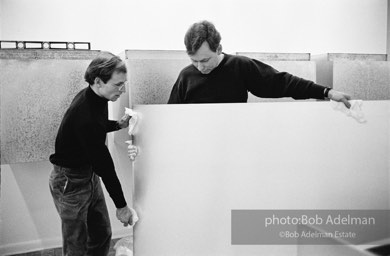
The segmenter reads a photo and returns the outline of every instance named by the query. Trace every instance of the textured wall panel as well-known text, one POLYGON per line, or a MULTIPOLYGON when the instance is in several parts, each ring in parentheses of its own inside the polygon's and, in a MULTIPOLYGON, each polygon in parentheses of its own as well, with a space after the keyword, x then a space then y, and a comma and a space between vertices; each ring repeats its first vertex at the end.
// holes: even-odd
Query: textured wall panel
POLYGON ((126 51, 125 53, 127 66, 129 71, 130 93, 131 97, 130 99, 131 105, 144 104, 166 104, 169 98, 173 86, 181 70, 186 66, 190 64, 190 60, 184 51, 126 51))
POLYGON ((343 60, 348 61, 346 60, 353 61, 385 61, 387 60, 387 56, 384 54, 360 54, 342 53, 329 53, 328 56, 328 60, 331 61, 339 60, 343 60))
POLYGON ((189 64, 189 60, 127 60, 127 63, 129 71, 129 77, 131 96, 131 105, 146 104, 165 104, 167 103, 173 86, 182 68, 183 68, 189 64))
POLYGON ((390 61, 365 61, 359 60, 353 61, 333 60, 333 88, 337 90, 346 92, 352 95, 353 98, 367 100, 386 100, 390 99, 390 61))
POLYGON ((83 78, 85 70, 90 62, 86 57, 92 58, 97 52, 92 52, 87 56, 82 56, 82 59, 77 59, 77 53, 73 53, 72 58, 61 59, 49 58, 53 56, 49 54, 43 55, 30 55, 27 50, 22 57, 18 58, 15 54, 7 58, 0 59, 1 73, 0 72, 1 102, 1 164, 47 160, 50 154, 54 152, 54 142, 58 127, 65 111, 76 93, 82 88, 87 86, 83 78))
POLYGON ((247 56, 254 59, 262 60, 267 61, 265 60, 278 61, 310 61, 310 54, 308 53, 270 53, 250 52, 239 52, 235 53, 238 55, 242 55, 247 56))
MULTIPOLYGON (((141 151, 135 163, 135 206, 141 220, 135 225, 135 256, 159 255, 297 255, 297 246, 262 245, 231 246, 231 209, 389 209, 390 101, 364 102, 363 109, 368 123, 362 124, 340 112, 333 109, 330 102, 296 102, 241 104, 169 105, 149 106, 136 106, 135 110, 141 114, 135 134, 135 144, 140 147, 141 151)), ((375 238, 362 235, 358 241, 367 242, 375 238)))
MULTIPOLYGON (((316 69, 315 62, 310 61, 310 54, 279 53, 248 53, 243 52, 236 54, 245 56, 259 60, 273 67, 279 71, 283 71, 302 78, 316 82, 316 69)), ((259 98, 249 93, 248 96, 248 102, 270 102, 276 101, 278 102, 283 101, 294 101, 294 99, 290 98, 271 99, 263 98, 259 98)))

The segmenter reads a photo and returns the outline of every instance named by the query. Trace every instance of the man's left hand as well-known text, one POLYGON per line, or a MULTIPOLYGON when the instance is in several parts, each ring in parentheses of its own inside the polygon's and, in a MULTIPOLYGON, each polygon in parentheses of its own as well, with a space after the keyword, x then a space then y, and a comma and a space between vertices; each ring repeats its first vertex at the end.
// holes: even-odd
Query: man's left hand
POLYGON ((121 129, 126 128, 129 126, 129 121, 131 118, 132 117, 127 114, 126 114, 118 121, 118 125, 121 129))
POLYGON ((349 109, 351 107, 351 103, 350 105, 349 100, 351 100, 351 96, 342 92, 337 91, 333 89, 331 89, 328 93, 328 98, 334 101, 341 102, 343 102, 345 106, 349 109))
POLYGON ((124 226, 133 225, 133 215, 131 211, 128 206, 126 206, 122 208, 117 208, 116 213, 117 219, 121 222, 122 222, 124 226))

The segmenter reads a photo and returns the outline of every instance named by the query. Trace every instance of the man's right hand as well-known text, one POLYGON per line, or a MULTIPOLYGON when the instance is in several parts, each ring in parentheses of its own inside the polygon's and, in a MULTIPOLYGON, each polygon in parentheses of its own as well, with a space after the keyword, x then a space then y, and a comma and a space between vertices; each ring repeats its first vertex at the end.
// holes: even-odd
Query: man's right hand
POLYGON ((351 96, 345 93, 337 91, 333 89, 331 89, 328 93, 328 98, 334 101, 341 102, 343 102, 345 106, 349 109, 351 107, 351 103, 349 103, 349 100, 351 100, 351 96))
POLYGON ((116 215, 119 221, 123 223, 125 227, 126 226, 134 224, 133 223, 133 218, 132 213, 128 206, 126 206, 122 208, 118 208, 116 211, 116 215))

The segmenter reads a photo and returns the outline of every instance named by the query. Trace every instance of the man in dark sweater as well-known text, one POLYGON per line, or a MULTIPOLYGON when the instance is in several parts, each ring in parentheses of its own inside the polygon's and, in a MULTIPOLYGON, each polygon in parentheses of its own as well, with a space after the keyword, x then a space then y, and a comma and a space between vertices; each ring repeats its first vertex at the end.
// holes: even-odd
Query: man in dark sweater
POLYGON ((224 103, 247 102, 248 95, 248 91, 259 97, 270 98, 291 97, 295 99, 306 99, 310 98, 321 99, 327 98, 344 103, 349 108, 351 104, 347 101, 352 98, 346 94, 301 78, 292 75, 286 72, 279 72, 270 66, 257 60, 251 59, 244 56, 230 55, 222 52, 221 37, 213 24, 207 21, 202 21, 191 26, 187 32, 184 40, 187 52, 193 64, 183 69, 173 87, 171 93, 168 103, 172 104, 195 103, 224 103))
MULTIPOLYGON (((50 188, 56 208, 61 218, 62 223, 63 255, 107 255, 109 250, 111 238, 111 229, 109 217, 99 177, 101 178, 117 209, 116 216, 125 226, 132 223, 132 214, 126 202, 111 156, 105 143, 106 139, 106 133, 128 127, 129 116, 125 114, 120 121, 114 121, 108 120, 108 101, 116 101, 126 90, 127 72, 125 64, 120 58, 108 52, 104 52, 94 59, 87 68, 85 78, 89 86, 78 93, 65 114, 59 128, 55 143, 55 153, 50 156, 50 161, 55 166, 50 176, 50 188)), ((130 157, 134 158, 137 153, 136 147, 129 146, 128 152, 130 157)))

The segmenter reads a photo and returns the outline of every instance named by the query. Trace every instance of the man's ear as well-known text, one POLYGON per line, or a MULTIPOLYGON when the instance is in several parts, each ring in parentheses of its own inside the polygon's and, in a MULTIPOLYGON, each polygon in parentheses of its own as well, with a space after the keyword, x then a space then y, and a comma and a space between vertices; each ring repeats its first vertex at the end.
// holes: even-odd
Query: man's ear
POLYGON ((100 78, 98 77, 96 77, 94 81, 94 85, 98 86, 96 87, 101 87, 101 82, 102 82, 100 78))
POLYGON ((222 53, 222 45, 220 44, 217 48, 217 53, 218 55, 222 53))

